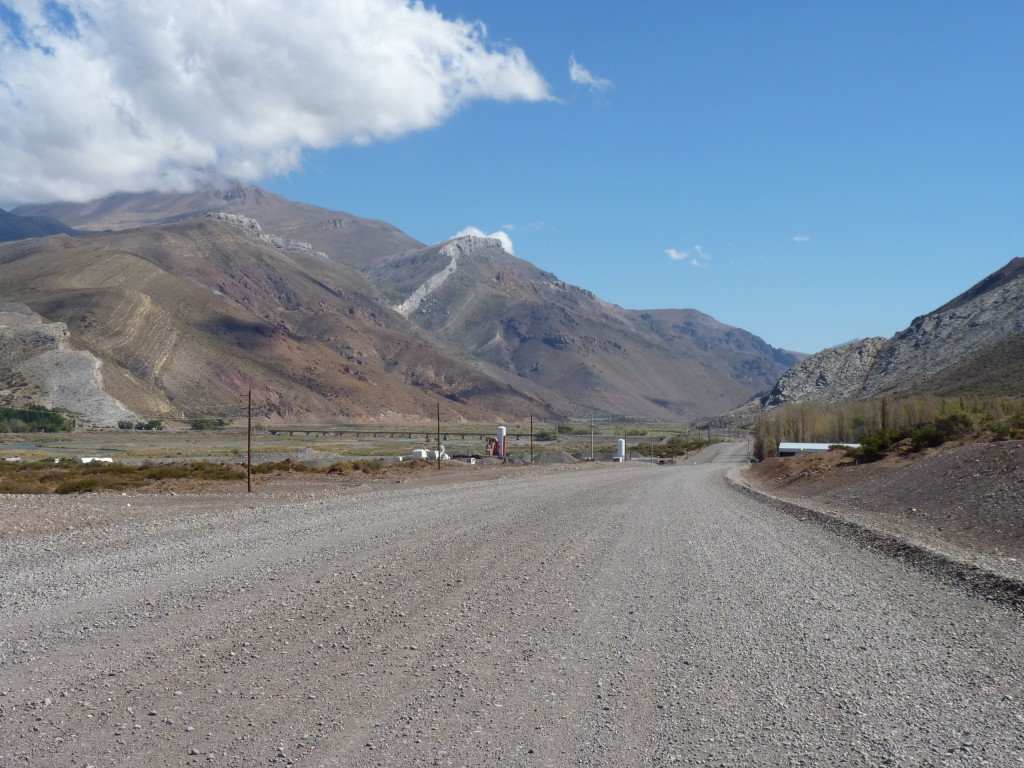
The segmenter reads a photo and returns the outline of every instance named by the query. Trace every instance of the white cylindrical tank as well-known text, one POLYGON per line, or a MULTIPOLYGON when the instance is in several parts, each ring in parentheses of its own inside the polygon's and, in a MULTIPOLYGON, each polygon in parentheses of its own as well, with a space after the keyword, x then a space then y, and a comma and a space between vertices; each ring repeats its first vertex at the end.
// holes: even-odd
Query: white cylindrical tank
POLYGON ((507 430, 505 426, 498 426, 497 439, 499 454, 502 457, 506 456, 506 442, 507 430))
POLYGON ((618 443, 617 452, 616 456, 617 460, 621 462, 625 460, 626 450, 626 443, 625 439, 618 439, 618 443))
POLYGON ((428 459, 428 450, 420 448, 413 450, 412 455, 414 459, 428 459))

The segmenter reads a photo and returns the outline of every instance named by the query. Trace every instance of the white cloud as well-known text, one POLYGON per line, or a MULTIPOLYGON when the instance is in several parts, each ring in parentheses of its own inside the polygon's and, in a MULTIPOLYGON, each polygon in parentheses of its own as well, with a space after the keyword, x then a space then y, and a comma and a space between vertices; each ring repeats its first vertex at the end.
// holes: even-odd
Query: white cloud
POLYGON ((710 266, 711 256, 706 253, 700 245, 696 245, 689 251, 685 251, 672 248, 665 251, 669 258, 674 261, 687 263, 693 267, 706 268, 710 266))
POLYGON ((572 82, 589 88, 592 90, 604 90, 613 86, 612 81, 594 76, 591 72, 578 62, 573 54, 570 59, 570 77, 572 82))
POLYGON ((800 243, 809 242, 812 238, 808 235, 798 235, 792 237, 792 241, 796 243, 800 243))
POLYGON ((469 226, 457 233, 453 237, 471 236, 495 239, 500 241, 503 249, 508 253, 514 255, 514 249, 512 241, 509 235, 505 231, 500 231, 489 234, 485 234, 482 230, 474 226, 469 226))
POLYGON ((547 85, 520 49, 489 43, 483 24, 449 20, 415 0, 82 0, 7 0, 0 12, 0 201, 88 200, 115 190, 184 189, 224 177, 251 180, 297 168, 304 149, 368 143, 439 125, 466 103, 482 98, 503 101, 552 99, 547 85))

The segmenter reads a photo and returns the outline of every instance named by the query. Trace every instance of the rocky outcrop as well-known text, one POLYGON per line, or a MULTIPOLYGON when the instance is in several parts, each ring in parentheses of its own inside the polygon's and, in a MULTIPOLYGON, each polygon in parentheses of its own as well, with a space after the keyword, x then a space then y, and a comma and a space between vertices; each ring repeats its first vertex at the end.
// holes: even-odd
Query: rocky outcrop
POLYGON ((1024 273, 1009 282, 999 283, 966 301, 953 301, 947 307, 916 319, 907 329, 897 334, 880 352, 865 388, 869 396, 909 390, 945 370, 972 358, 980 353, 1024 332, 1024 273))
MULTIPOLYGON (((89 352, 71 349, 68 328, 64 323, 48 323, 24 304, 0 302, 0 376, 4 382, 15 382, 21 386, 14 387, 34 404, 65 410, 75 415, 79 422, 99 426, 116 426, 119 420, 136 418, 132 412, 104 391, 102 385, 101 361, 89 352)), ((14 399, 12 387, 0 385, 0 400, 21 406, 27 403, 14 399)))
POLYGON ((399 314, 407 317, 419 308, 424 299, 439 288, 456 271, 459 257, 469 250, 466 244, 453 240, 440 247, 439 254, 450 259, 449 263, 440 271, 431 276, 411 293, 405 300, 393 307, 399 314))
POLYGON ((254 219, 248 217, 220 212, 209 212, 204 215, 210 219, 225 222, 241 230, 253 238, 270 245, 283 252, 311 255, 325 260, 329 258, 327 254, 317 250, 309 243, 287 239, 274 234, 263 234, 261 224, 254 219))
POLYGON ((873 338, 820 352, 797 364, 781 378, 763 403, 769 407, 806 400, 833 402, 925 390, 929 381, 1024 333, 1024 259, 1018 258, 939 309, 915 319, 908 328, 889 339, 873 338))
POLYGON ((796 364, 783 375, 769 394, 764 404, 769 407, 779 406, 788 402, 811 400, 832 403, 863 397, 865 385, 880 351, 889 343, 883 337, 875 337, 824 350, 796 364))

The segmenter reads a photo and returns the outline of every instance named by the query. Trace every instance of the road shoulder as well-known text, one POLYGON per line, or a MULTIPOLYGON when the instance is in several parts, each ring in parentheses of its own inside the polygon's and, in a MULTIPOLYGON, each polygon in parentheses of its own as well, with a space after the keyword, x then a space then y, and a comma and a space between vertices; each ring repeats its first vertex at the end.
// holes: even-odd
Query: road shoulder
POLYGON ((726 475, 727 481, 739 491, 768 503, 781 512, 821 527, 863 548, 875 550, 904 561, 913 567, 987 599, 1010 605, 1024 612, 1024 568, 1018 558, 985 556, 948 542, 937 544, 934 540, 926 541, 911 531, 898 525, 899 518, 894 516, 881 526, 878 518, 823 494, 815 498, 778 495, 758 487, 751 479, 748 468, 734 467, 726 475))

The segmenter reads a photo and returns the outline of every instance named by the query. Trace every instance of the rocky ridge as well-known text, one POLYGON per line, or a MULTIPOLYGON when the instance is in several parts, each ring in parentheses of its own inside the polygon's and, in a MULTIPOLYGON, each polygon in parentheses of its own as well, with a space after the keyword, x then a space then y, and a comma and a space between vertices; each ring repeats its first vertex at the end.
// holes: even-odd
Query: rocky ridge
POLYGON ((264 234, 259 222, 249 217, 221 212, 209 212, 205 214, 206 218, 231 224, 255 239, 268 244, 285 253, 299 253, 311 255, 326 260, 330 258, 327 254, 314 248, 310 243, 283 238, 275 234, 264 234))
POLYGON ((923 391, 931 380, 1024 334, 1024 259, 1018 258, 939 309, 915 319, 910 326, 890 339, 871 338, 817 353, 794 366, 782 376, 764 402, 768 407, 807 400, 831 403, 878 396, 923 391))
MULTIPOLYGON (((399 304, 393 307, 398 313, 407 317, 419 308, 422 303, 428 296, 439 288, 456 271, 460 256, 472 251, 476 243, 472 241, 485 239, 471 236, 450 241, 440 248, 439 255, 450 258, 450 262, 442 269, 428 278, 403 301, 399 304), (467 240, 472 242, 461 242, 467 240)), ((492 240, 485 245, 497 244, 500 248, 499 241, 492 240)))

